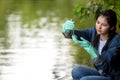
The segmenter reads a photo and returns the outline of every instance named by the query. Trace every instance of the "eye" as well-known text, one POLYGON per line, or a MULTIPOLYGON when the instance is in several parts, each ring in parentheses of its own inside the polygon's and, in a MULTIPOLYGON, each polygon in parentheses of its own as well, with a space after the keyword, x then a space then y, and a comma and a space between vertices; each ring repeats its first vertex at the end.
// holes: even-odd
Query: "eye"
POLYGON ((98 24, 101 22, 97 21, 95 22, 98 24))
POLYGON ((104 23, 102 25, 106 27, 107 26, 109 25, 104 23))

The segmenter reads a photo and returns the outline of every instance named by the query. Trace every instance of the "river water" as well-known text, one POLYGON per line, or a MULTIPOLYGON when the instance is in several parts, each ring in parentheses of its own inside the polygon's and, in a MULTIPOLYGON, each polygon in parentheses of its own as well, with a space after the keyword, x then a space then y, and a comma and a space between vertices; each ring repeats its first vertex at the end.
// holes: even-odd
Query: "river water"
POLYGON ((42 16, 33 20, 29 22, 31 23, 25 22, 23 24, 23 15, 21 11, 17 11, 7 14, 3 21, 4 25, 1 24, 0 37, 0 80, 67 80, 72 80, 71 75, 72 63, 72 59, 70 55, 72 53, 74 53, 74 49, 73 51, 72 46, 70 46, 71 40, 65 39, 63 35, 62 34, 62 24, 65 20, 64 18, 62 19, 59 17, 58 17, 51 13, 45 16, 42 16))

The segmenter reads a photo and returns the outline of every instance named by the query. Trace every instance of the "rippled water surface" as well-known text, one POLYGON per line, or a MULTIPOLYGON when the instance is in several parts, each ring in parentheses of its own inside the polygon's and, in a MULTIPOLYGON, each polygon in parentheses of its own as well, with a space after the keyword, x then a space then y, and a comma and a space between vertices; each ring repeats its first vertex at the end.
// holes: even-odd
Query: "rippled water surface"
POLYGON ((53 21, 49 21, 48 22, 49 18, 48 16, 42 17, 38 19, 31 22, 31 26, 30 28, 28 24, 22 24, 21 19, 21 15, 19 14, 11 14, 6 18, 7 22, 6 24, 7 28, 0 31, 0 33, 5 34, 0 37, 0 80, 67 80, 71 80, 70 73, 72 65, 72 60, 70 54, 71 51, 70 40, 65 39, 62 34, 61 31, 61 23, 59 18, 55 17, 51 17, 51 20, 53 21), (5 33, 2 31, 6 31, 5 33))

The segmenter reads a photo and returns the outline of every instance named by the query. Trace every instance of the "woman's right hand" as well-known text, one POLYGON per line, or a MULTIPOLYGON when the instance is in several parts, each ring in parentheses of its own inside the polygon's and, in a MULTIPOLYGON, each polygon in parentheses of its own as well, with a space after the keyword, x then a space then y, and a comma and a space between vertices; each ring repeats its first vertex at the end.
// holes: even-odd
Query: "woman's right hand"
POLYGON ((73 21, 71 20, 67 20, 62 26, 62 32, 66 32, 64 33, 71 31, 69 30, 73 30, 74 26, 75 26, 73 21))

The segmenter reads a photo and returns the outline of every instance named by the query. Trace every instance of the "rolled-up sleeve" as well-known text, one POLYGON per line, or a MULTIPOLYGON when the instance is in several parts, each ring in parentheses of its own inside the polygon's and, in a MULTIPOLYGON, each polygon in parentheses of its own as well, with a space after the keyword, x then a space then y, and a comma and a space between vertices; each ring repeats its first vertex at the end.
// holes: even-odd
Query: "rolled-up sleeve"
POLYGON ((91 41, 93 40, 96 34, 96 30, 94 26, 93 28, 90 28, 82 30, 72 30, 67 33, 63 33, 63 34, 65 37, 66 38, 70 38, 71 39, 73 34, 75 34, 78 38, 79 39, 81 37, 85 38, 86 40, 91 41))

